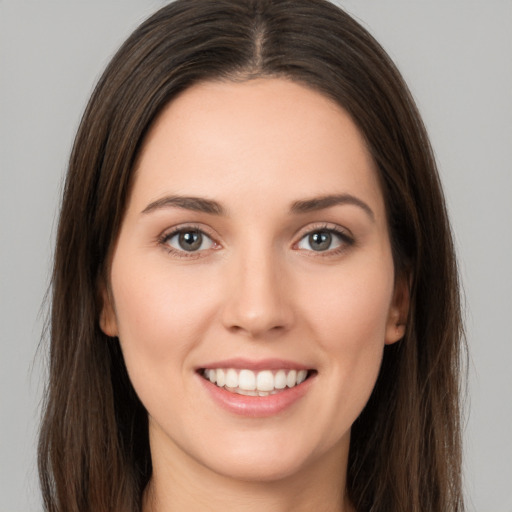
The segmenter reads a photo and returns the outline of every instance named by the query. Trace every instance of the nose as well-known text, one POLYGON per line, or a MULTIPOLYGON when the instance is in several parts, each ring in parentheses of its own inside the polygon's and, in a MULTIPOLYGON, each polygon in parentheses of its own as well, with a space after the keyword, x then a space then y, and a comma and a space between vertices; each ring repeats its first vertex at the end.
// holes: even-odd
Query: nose
POLYGON ((229 267, 228 291, 222 314, 222 320, 224 325, 229 331, 244 334, 252 338, 265 338, 272 337, 289 329, 293 322, 293 308, 290 300, 291 296, 290 284, 286 278, 286 273, 276 257, 271 254, 242 254, 235 261, 231 261, 229 267))

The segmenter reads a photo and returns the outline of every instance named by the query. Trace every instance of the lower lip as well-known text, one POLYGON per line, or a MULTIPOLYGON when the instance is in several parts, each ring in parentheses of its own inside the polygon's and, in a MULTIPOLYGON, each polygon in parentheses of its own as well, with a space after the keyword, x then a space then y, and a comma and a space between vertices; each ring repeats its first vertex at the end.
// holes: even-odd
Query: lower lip
POLYGON ((213 384, 208 380, 198 375, 198 377, 207 391, 216 403, 229 412, 242 416, 253 417, 269 417, 280 413, 289 408, 303 397, 309 390, 316 375, 315 373, 300 384, 282 391, 278 393, 261 397, 248 396, 230 392, 213 384))

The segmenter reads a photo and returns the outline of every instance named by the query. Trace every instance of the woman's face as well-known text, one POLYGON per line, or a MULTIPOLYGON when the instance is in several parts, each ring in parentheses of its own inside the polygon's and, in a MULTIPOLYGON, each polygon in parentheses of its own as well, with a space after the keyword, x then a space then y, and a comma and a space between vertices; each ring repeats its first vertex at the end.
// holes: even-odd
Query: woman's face
POLYGON ((374 166, 360 133, 346 112, 326 97, 303 86, 281 79, 260 79, 242 83, 208 82, 189 88, 163 111, 146 139, 137 165, 133 187, 111 263, 110 281, 101 318, 102 329, 109 335, 118 336, 132 383, 148 413, 153 467, 191 468, 237 478, 265 481, 274 480, 313 468, 336 467, 346 461, 351 425, 361 412, 375 384, 385 344, 397 341, 402 335, 399 293, 395 292, 393 264, 383 198, 374 166))

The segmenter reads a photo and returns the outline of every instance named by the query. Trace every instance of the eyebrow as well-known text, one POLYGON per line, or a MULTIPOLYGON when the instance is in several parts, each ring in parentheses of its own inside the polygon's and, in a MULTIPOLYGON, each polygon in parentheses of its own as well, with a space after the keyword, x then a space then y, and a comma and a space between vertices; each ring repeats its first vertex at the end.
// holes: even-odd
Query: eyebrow
POLYGON ((178 196, 174 195, 172 196, 167 196, 150 203, 141 213, 146 214, 159 209, 170 207, 175 207, 209 214, 220 215, 225 215, 225 209, 216 201, 204 198, 188 196, 178 196))
POLYGON ((291 212, 299 214, 326 209, 333 206, 340 205, 353 205, 362 209, 369 216, 372 221, 375 221, 375 215, 372 209, 364 201, 350 194, 335 194, 333 195, 327 195, 306 200, 295 201, 291 207, 291 212))
MULTIPOLYGON (((142 214, 147 214, 157 210, 171 207, 175 207, 193 211, 222 216, 226 215, 226 211, 218 201, 200 197, 172 195, 164 197, 150 203, 142 212, 142 214)), ((293 202, 290 209, 290 213, 295 214, 301 214, 326 209, 333 206, 342 205, 353 205, 360 208, 374 221, 375 217, 374 213, 367 203, 352 195, 348 194, 335 194, 322 196, 304 200, 300 200, 293 202)))

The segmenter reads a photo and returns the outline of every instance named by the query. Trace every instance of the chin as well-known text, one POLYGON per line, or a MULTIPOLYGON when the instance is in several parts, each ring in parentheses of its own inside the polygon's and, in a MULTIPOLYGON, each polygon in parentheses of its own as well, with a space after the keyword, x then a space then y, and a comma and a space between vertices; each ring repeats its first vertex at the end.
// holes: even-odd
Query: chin
POLYGON ((281 481, 298 474, 304 471, 309 466, 309 460, 301 457, 297 455, 293 456, 262 456, 262 454, 254 454, 247 457, 239 453, 234 453, 232 457, 224 457, 224 461, 222 465, 218 465, 218 458, 215 462, 215 465, 209 467, 216 473, 230 479, 248 482, 261 483, 268 483, 281 481))
POLYGON ((250 440, 240 438, 237 442, 233 439, 222 442, 216 445, 222 447, 222 451, 212 450, 199 462, 219 475, 235 480, 268 483, 282 481, 301 474, 306 475, 311 471, 316 471, 319 465, 329 464, 331 460, 337 467, 348 453, 349 439, 349 431, 338 443, 324 444, 322 438, 316 443, 312 443, 302 435, 273 436, 252 434, 250 440))

